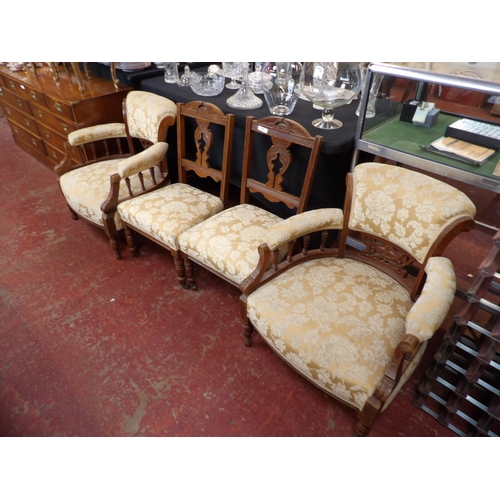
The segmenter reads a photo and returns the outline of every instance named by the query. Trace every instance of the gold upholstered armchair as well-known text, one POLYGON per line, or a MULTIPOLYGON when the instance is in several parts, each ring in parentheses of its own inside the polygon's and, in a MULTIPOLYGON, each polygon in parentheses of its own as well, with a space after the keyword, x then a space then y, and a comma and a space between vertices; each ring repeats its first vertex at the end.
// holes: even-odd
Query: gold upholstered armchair
POLYGON ((178 240, 180 234, 223 210, 227 203, 228 197, 234 128, 234 114, 225 114, 214 104, 201 101, 193 101, 185 104, 177 103, 177 148, 179 181, 146 194, 139 192, 137 197, 119 203, 117 210, 124 227, 128 245, 133 255, 139 255, 134 231, 142 235, 170 251, 173 257, 178 280, 182 287, 188 288, 185 278, 184 262, 181 256, 178 240), (207 179, 206 187, 218 192, 210 193, 191 184, 200 178, 207 179))
POLYGON ((389 404, 419 363, 428 341, 442 324, 454 299, 456 288, 454 269, 450 260, 441 255, 450 241, 461 232, 472 229, 476 210, 469 198, 452 186, 421 173, 385 164, 365 163, 357 166, 347 177, 347 192, 344 210, 330 209, 313 210, 287 219, 267 233, 267 240, 259 248, 260 260, 257 269, 242 283, 240 304, 245 333, 245 345, 251 345, 253 328, 281 358, 308 380, 330 395, 358 411, 357 435, 367 435, 377 417, 389 404), (318 231, 322 236, 314 249, 308 249, 308 235, 318 231), (335 245, 324 245, 324 239, 330 230, 340 235, 335 245), (280 262, 278 255, 281 247, 288 248, 287 258, 280 262), (297 241, 303 241, 300 252, 294 251, 297 241))
POLYGON ((272 116, 259 119, 249 116, 246 121, 240 196, 240 204, 224 210, 180 234, 179 245, 184 260, 187 284, 193 289, 197 288, 193 263, 197 263, 237 287, 253 271, 259 260, 258 247, 265 239, 266 232, 275 224, 283 220, 269 205, 273 207, 278 205, 297 213, 304 211, 308 201, 322 143, 323 137, 318 135, 314 137, 300 124, 287 118, 272 116), (301 182, 287 183, 288 179, 293 176, 301 182))
MULTIPOLYGON (((123 160, 141 152, 159 142, 164 142, 169 128, 176 122, 176 105, 170 100, 152 93, 140 91, 130 91, 123 102, 123 123, 109 123, 92 126, 74 131, 68 135, 65 158, 55 169, 63 196, 74 219, 82 218, 105 230, 116 258, 120 260, 121 256, 116 233, 123 228, 120 219, 116 212, 116 201, 114 205, 114 212, 110 212, 112 204, 106 202, 111 195, 111 177, 118 172, 117 167, 123 160), (107 207, 108 213, 103 212, 103 203, 107 207), (74 162, 77 157, 86 160, 74 162)), ((130 188, 147 191, 161 187, 169 182, 166 154, 157 166, 146 171, 143 175, 124 180, 120 184, 119 200, 127 198, 130 194, 130 188)))

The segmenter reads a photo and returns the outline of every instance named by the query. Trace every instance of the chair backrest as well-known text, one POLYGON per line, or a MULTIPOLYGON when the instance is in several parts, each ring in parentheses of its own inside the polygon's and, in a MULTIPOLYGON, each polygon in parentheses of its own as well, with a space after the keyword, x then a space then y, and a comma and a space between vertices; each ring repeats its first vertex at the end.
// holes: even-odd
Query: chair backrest
POLYGON ((131 153, 135 154, 133 138, 140 140, 144 148, 157 142, 165 141, 169 126, 173 125, 175 122, 177 110, 175 103, 169 99, 150 92, 140 91, 130 91, 124 100, 123 105, 123 114, 131 153))
POLYGON ((194 101, 187 103, 177 103, 177 148, 179 181, 186 183, 188 179, 188 172, 193 172, 199 177, 212 179, 220 184, 220 197, 225 206, 228 198, 234 129, 234 115, 230 113, 224 114, 216 105, 201 101, 194 101), (222 146, 213 148, 216 144, 222 146))
POLYGON ((266 199, 273 203, 283 202, 288 208, 300 213, 305 210, 309 197, 322 143, 323 137, 318 135, 314 137, 300 124, 290 119, 276 116, 271 116, 259 119, 249 116, 246 121, 240 200, 241 204, 249 202, 250 194, 259 193, 266 199), (301 193, 293 193, 286 189, 286 177, 294 178, 303 176, 303 182, 292 182, 288 185, 302 185, 301 193), (261 140, 257 145, 257 136, 266 136, 271 139, 261 140), (267 173, 267 181, 263 180, 267 173))
POLYGON ((391 275, 407 288, 414 297, 418 294, 423 283, 425 265, 430 257, 440 255, 451 240, 461 232, 472 229, 474 225, 475 206, 465 194, 448 184, 422 173, 396 166, 378 163, 364 163, 356 166, 353 172, 348 173, 346 199, 344 211, 344 227, 339 244, 339 255, 353 257, 370 263, 391 275), (355 234, 355 240, 363 244, 356 250, 352 250, 352 245, 348 248, 348 234, 355 234), (409 279, 413 265, 418 271, 416 280, 409 279))

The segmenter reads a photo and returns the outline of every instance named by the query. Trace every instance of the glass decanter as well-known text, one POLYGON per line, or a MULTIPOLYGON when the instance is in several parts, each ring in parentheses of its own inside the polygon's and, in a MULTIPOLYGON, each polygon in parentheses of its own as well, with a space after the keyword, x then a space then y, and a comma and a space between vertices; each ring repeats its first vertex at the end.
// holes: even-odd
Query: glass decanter
POLYGON ((248 62, 242 62, 242 81, 240 88, 235 94, 227 99, 226 104, 230 107, 236 109, 245 109, 249 110, 261 108, 263 102, 260 98, 256 96, 249 85, 248 74, 248 62))
POLYGON ((344 124, 339 120, 334 118, 334 110, 338 107, 349 104, 354 100, 361 90, 362 86, 362 81, 361 64, 358 62, 310 62, 304 64, 303 73, 303 94, 312 102, 315 107, 319 107, 322 111, 322 117, 313 121, 313 126, 325 130, 331 130, 340 128, 344 124))

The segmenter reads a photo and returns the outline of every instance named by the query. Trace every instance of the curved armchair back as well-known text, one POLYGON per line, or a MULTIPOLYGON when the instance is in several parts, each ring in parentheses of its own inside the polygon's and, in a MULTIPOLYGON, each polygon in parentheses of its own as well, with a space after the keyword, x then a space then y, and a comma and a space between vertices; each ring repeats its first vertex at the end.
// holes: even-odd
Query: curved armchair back
POLYGON ((365 163, 357 166, 352 175, 352 204, 347 222, 350 230, 360 231, 384 238, 403 249, 411 255, 421 264, 426 260, 426 256, 444 229, 464 216, 474 218, 476 211, 475 206, 465 194, 450 185, 421 173, 390 165, 377 163, 365 163))
POLYGON ((161 141, 165 141, 165 137, 169 127, 175 123, 177 109, 174 102, 164 97, 149 92, 141 91, 130 91, 124 102, 124 113, 125 121, 129 137, 135 137, 147 141, 152 144, 161 141))

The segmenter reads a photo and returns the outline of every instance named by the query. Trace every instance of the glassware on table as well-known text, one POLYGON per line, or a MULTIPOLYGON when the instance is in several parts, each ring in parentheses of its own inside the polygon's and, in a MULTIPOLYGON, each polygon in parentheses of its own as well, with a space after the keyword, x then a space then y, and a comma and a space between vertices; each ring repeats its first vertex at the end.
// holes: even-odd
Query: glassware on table
POLYGON ((274 63, 264 63, 262 70, 262 87, 265 99, 271 114, 279 116, 286 116, 292 113, 300 96, 302 88, 302 67, 301 63, 285 62, 278 62, 274 63))
POLYGON ((231 89, 240 89, 240 84, 235 79, 242 77, 243 67, 241 62, 222 62, 224 75, 232 80, 226 85, 226 88, 231 89))
POLYGON ((350 104, 360 92, 362 87, 362 81, 361 64, 358 62, 311 62, 304 63, 303 74, 303 87, 302 91, 306 98, 322 110, 322 117, 313 121, 313 126, 325 130, 331 130, 340 128, 344 124, 339 120, 334 118, 334 112, 335 108, 345 105, 350 104))
POLYGON ((179 83, 178 64, 177 62, 164 62, 164 81, 167 83, 179 83))
POLYGON ((190 88, 190 77, 191 75, 189 65, 185 65, 184 67, 184 71, 182 75, 180 75, 178 83, 179 87, 184 88, 190 88))
POLYGON ((249 84, 248 73, 248 62, 243 62, 242 65, 243 72, 242 73, 242 81, 239 91, 227 99, 226 103, 229 107, 237 109, 244 109, 251 110, 260 108, 264 102, 255 95, 249 84))
POLYGON ((201 73, 191 71, 189 80, 190 86, 194 93, 201 96, 214 96, 218 95, 223 91, 225 82, 225 77, 219 74, 210 72, 199 72, 201 73))
MULTIPOLYGON (((369 93, 367 105, 366 104, 365 118, 372 118, 376 116, 376 101, 380 86, 384 76, 378 73, 373 76, 369 93)), ((361 101, 355 115, 360 116, 361 106, 362 105, 361 101)), ((363 90, 366 91, 366 89, 363 90)))

